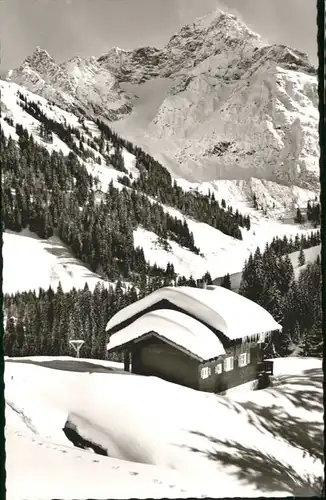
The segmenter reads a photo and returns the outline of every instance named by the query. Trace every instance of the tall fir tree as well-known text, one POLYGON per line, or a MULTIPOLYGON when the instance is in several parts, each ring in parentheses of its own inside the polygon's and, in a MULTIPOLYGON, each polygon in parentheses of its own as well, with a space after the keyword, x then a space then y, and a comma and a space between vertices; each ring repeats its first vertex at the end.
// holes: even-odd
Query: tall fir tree
POLYGON ((231 283, 230 274, 227 273, 222 279, 221 284, 221 286, 227 289, 231 290, 231 283))
POLYGON ((306 261, 305 256, 305 254, 303 249, 301 246, 300 252, 298 258, 298 264, 300 267, 304 265, 306 261))

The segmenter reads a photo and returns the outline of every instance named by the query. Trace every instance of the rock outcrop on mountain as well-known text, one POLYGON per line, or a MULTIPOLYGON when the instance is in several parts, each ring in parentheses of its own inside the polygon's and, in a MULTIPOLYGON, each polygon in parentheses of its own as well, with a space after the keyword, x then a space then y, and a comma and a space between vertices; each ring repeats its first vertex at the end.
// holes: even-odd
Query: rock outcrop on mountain
POLYGON ((37 47, 34 53, 25 60, 19 68, 10 72, 10 80, 47 99, 68 110, 81 112, 85 114, 101 114, 105 109, 105 116, 110 119, 117 119, 130 111, 129 96, 121 90, 115 76, 98 63, 94 57, 87 59, 75 57, 66 62, 59 64, 50 56, 46 50, 37 47))
POLYGON ((287 185, 295 185, 316 190, 319 184, 318 101, 316 72, 305 54, 284 45, 267 45, 241 21, 234 16, 221 11, 216 11, 184 27, 174 35, 163 49, 145 47, 130 51, 114 48, 98 58, 84 59, 76 58, 59 66, 45 51, 38 50, 10 75, 12 80, 45 97, 82 109, 93 116, 97 113, 116 123, 119 133, 136 142, 161 161, 176 175, 195 182, 222 179, 246 180, 252 177, 287 185))

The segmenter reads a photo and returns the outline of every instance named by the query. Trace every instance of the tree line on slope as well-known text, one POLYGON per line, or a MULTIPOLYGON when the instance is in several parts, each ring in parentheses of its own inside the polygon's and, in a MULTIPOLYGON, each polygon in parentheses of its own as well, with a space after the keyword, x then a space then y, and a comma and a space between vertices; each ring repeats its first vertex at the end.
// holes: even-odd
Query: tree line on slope
POLYGON ((300 235, 297 233, 294 238, 284 235, 282 239, 278 237, 274 237, 267 247, 274 251, 276 255, 282 256, 297 251, 301 249, 306 249, 317 246, 321 244, 321 237, 320 230, 310 232, 308 235, 302 234, 300 235))
POLYGON ((16 124, 16 132, 19 137, 18 144, 10 138, 6 139, 2 130, 0 136, 2 175, 3 221, 5 228, 18 232, 27 227, 41 238, 49 238, 57 231, 58 236, 70 247, 74 255, 96 272, 109 279, 116 279, 120 276, 133 280, 134 274, 157 271, 160 276, 165 270, 158 271, 157 266, 147 266, 142 248, 134 248, 133 231, 140 225, 156 234, 162 239, 168 238, 196 253, 200 253, 186 222, 182 221, 165 212, 160 204, 151 202, 145 195, 125 189, 119 190, 110 183, 108 191, 100 202, 96 201, 92 178, 73 152, 66 157, 54 151, 50 154, 47 149, 37 144, 24 128, 16 124))
MULTIPOLYGON (((226 211, 225 206, 220 206, 213 193, 206 196, 200 193, 184 191, 172 179, 167 169, 140 148, 134 145, 129 141, 123 139, 114 132, 100 120, 95 121, 101 133, 100 137, 95 137, 91 140, 83 135, 78 128, 49 119, 43 112, 37 102, 29 101, 22 93, 18 92, 19 103, 26 112, 42 123, 46 130, 55 133, 74 152, 85 160, 90 156, 101 164, 101 159, 89 149, 84 148, 83 143, 87 143, 93 151, 98 151, 104 156, 107 166, 111 165, 117 170, 127 173, 121 152, 123 147, 136 157, 136 166, 140 173, 139 178, 132 181, 129 186, 153 197, 163 204, 179 209, 183 214, 210 225, 226 234, 242 240, 241 228, 250 229, 250 217, 241 215, 237 209, 235 213, 230 205, 226 211), (114 153, 110 154, 111 144, 113 145, 114 153)), ((89 136, 90 131, 82 120, 82 127, 89 136)), ((123 181, 126 185, 126 176, 123 181)))
POLYGON ((299 224, 302 224, 306 222, 306 218, 307 218, 308 221, 313 223, 313 224, 315 228, 319 225, 320 225, 320 219, 321 213, 320 204, 317 202, 312 202, 308 201, 307 204, 306 213, 306 217, 303 215, 301 209, 298 207, 296 211, 295 222, 299 224))
MULTIPOLYGON (((50 118, 44 113, 39 105, 34 101, 30 101, 22 93, 18 91, 18 103, 22 109, 40 123, 39 132, 40 136, 46 142, 53 142, 53 138, 52 134, 56 134, 70 149, 73 152, 81 158, 86 161, 90 158, 94 161, 100 164, 102 163, 101 157, 95 153, 100 152, 104 159, 106 165, 114 168, 122 172, 128 172, 125 168, 121 152, 121 147, 117 146, 112 155, 109 145, 105 148, 102 144, 101 140, 96 137, 92 138, 90 132, 82 121, 82 128, 87 135, 86 135, 78 128, 64 122, 57 121, 50 118)), ((13 122, 10 124, 13 126, 13 122)))
MULTIPOLYGON (((314 228, 317 228, 320 224, 321 209, 320 205, 317 201, 317 195, 314 201, 308 201, 306 209, 306 217, 302 212, 302 208, 297 207, 294 219, 294 222, 298 224, 304 224, 307 220, 313 223, 314 228)), ((253 207, 257 210, 262 210, 265 216, 267 214, 267 207, 261 206, 258 205, 257 197, 254 192, 252 196, 253 207)), ((275 207, 275 203, 273 203, 273 210, 275 207)))
MULTIPOLYGON (((305 257, 304 250, 313 247, 315 247, 321 244, 321 237, 320 232, 319 230, 313 231, 309 234, 306 235, 302 234, 300 235, 297 233, 294 238, 290 237, 288 238, 285 234, 283 238, 273 237, 272 241, 265 246, 265 250, 269 249, 273 251, 278 257, 281 257, 296 251, 299 251, 298 262, 299 266, 302 266, 305 262, 305 257)), ((226 288, 231 289, 231 278, 229 274, 222 277, 221 286, 226 288)))
POLYGON ((214 193, 207 196, 197 192, 184 191, 172 178, 167 169, 140 148, 127 141, 122 139, 105 124, 97 119, 97 125, 106 140, 114 144, 119 144, 136 157, 136 167, 139 171, 139 177, 130 183, 131 187, 144 193, 154 198, 161 203, 175 208, 179 210, 184 214, 201 222, 204 222, 228 235, 232 236, 238 239, 242 239, 240 227, 250 230, 250 220, 249 216, 244 216, 237 210, 234 212, 232 208, 224 209, 215 198, 214 193))

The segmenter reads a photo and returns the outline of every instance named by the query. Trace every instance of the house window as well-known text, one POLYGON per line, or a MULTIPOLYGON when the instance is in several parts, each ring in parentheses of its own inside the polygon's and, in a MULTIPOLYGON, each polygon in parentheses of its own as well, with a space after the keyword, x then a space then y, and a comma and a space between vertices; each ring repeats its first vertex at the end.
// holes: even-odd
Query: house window
POLYGON ((221 374, 222 372, 222 363, 218 363, 215 367, 215 374, 221 374))
POLYGON ((224 364, 224 371, 229 371, 233 370, 234 364, 234 360, 233 356, 231 356, 226 358, 225 357, 224 364))
POLYGON ((209 367, 205 367, 201 369, 201 378, 204 379, 208 378, 211 374, 211 368, 209 367))
POLYGON ((250 362, 250 354, 251 353, 247 352, 239 355, 238 362, 238 366, 241 367, 247 366, 250 362))

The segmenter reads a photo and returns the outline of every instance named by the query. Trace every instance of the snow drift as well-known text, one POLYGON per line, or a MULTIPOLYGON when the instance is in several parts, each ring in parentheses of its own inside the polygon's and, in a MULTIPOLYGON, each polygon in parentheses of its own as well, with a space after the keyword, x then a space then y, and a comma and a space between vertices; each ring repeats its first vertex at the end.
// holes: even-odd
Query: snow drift
POLYGON ((286 374, 287 360, 275 360, 277 376, 271 389, 235 394, 232 398, 199 392, 153 378, 113 373, 77 373, 42 367, 41 363, 6 361, 5 373, 7 413, 6 431, 7 461, 7 491, 10 499, 29 498, 101 498, 156 497, 169 496, 217 497, 300 496, 316 494, 316 486, 323 474, 323 444, 322 369, 320 360, 301 359, 296 362, 301 370, 295 370, 292 363, 290 374, 286 374), (106 449, 109 457, 105 457, 72 447, 62 430, 68 420, 73 423, 82 437, 106 449))

